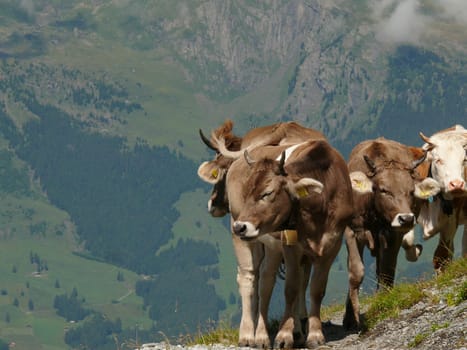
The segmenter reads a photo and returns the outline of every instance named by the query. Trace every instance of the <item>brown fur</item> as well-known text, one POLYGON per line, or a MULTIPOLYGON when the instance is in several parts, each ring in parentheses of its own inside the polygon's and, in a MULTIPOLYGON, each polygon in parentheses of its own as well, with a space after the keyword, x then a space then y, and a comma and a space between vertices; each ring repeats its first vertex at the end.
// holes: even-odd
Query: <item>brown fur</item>
MULTIPOLYGON (((274 284, 275 275, 278 269, 277 258, 282 259, 282 252, 278 257, 274 247, 268 245, 258 244, 248 244, 234 237, 233 241, 238 267, 237 280, 242 301, 242 314, 239 333, 239 345, 248 346, 269 347, 269 336, 266 328, 267 316, 270 294, 274 284), (257 279, 258 275, 261 293, 259 311, 256 315, 252 307, 258 302, 257 297, 258 291, 253 289, 258 287, 257 279), (258 262, 259 255, 258 245, 263 247, 265 256, 260 271, 258 262)), ((283 143, 288 144, 299 142, 314 138, 325 139, 324 135, 316 130, 305 128, 295 122, 275 124, 250 130, 243 138, 238 137, 233 134, 233 125, 232 121, 227 121, 211 134, 211 143, 215 139, 222 138, 226 139, 226 148, 232 151, 237 151, 258 143, 275 145, 283 143)), ((230 210, 225 185, 225 175, 214 185, 210 199, 212 216, 223 216, 230 210)), ((214 160, 207 162, 211 167, 228 170, 233 160, 225 157, 221 154, 217 154, 214 160)), ((306 286, 300 293, 300 306, 298 310, 300 317, 306 317, 305 295, 306 286)), ((307 281, 309 274, 309 264, 303 266, 304 270, 303 279, 307 281)))
POLYGON ((231 150, 238 150, 241 148, 242 138, 233 134, 233 120, 227 119, 221 126, 213 131, 211 135, 211 142, 222 137, 225 141, 227 148, 231 150))
POLYGON ((371 253, 376 256, 378 284, 392 286, 394 279, 396 261, 398 252, 402 243, 402 235, 410 230, 414 224, 406 226, 404 225, 396 231, 391 225, 392 220, 399 213, 412 213, 416 218, 420 209, 420 203, 411 194, 414 188, 415 181, 424 177, 426 165, 422 165, 413 171, 413 162, 423 157, 423 150, 418 148, 406 146, 395 141, 379 138, 378 139, 365 141, 356 146, 350 155, 348 165, 350 172, 361 171, 367 174, 373 182, 374 193, 361 195, 356 193, 354 197, 356 214, 351 227, 360 241, 359 248, 362 255, 363 245, 369 245, 365 231, 370 230, 375 246, 371 253), (377 169, 372 170, 363 157, 368 157, 377 169))
MULTIPOLYGON (((325 292, 329 270, 340 248, 345 227, 349 224, 353 214, 352 191, 346 164, 341 155, 325 141, 310 141, 300 146, 290 156, 285 165, 285 176, 276 159, 286 147, 259 147, 252 151, 252 157, 258 160, 249 166, 244 159, 239 159, 233 163, 227 175, 227 189, 231 205, 234 233, 236 224, 247 222, 258 229, 260 236, 285 228, 296 228, 298 232, 298 239, 304 253, 314 264, 310 285, 311 305, 310 315, 308 319, 308 329, 307 346, 312 347, 325 341, 321 330, 320 313, 321 300, 325 292), (305 197, 296 199, 290 191, 292 187, 304 178, 312 178, 324 184, 322 193, 309 193, 305 197)), ((292 328, 292 307, 298 291, 295 281, 297 271, 296 264, 301 258, 285 249, 284 254, 286 262, 286 308, 279 332, 276 337, 276 345, 287 347, 293 346, 292 328)))

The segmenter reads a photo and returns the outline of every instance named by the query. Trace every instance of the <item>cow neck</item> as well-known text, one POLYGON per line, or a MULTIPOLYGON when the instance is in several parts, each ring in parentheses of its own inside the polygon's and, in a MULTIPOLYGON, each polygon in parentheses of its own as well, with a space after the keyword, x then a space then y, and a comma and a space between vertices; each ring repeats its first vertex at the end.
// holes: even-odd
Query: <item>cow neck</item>
POLYGON ((444 214, 449 216, 453 214, 453 200, 449 200, 443 197, 442 193, 440 193, 433 197, 434 202, 435 201, 439 200, 440 202, 440 206, 443 213, 444 214))
POLYGON ((299 212, 298 208, 299 204, 299 203, 298 199, 292 199, 291 202, 291 209, 289 217, 281 224, 280 229, 281 230, 296 230, 297 224, 297 216, 299 212))
MULTIPOLYGON (((442 210, 443 213, 449 216, 453 214, 453 201, 445 198, 444 197, 440 191, 434 198, 434 200, 440 199, 440 206, 442 210)), ((433 178, 432 173, 431 165, 430 165, 427 178, 428 177, 433 178)))

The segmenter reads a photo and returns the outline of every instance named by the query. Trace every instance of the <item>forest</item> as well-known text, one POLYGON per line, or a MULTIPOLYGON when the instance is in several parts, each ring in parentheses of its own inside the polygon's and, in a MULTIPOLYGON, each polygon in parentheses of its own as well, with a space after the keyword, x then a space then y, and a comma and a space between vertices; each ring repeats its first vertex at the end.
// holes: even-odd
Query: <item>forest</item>
MULTIPOLYGON (((23 235, 35 244, 54 235, 63 238, 73 234, 72 256, 110 264, 121 286, 128 274, 136 274, 124 295, 131 295, 148 326, 136 335, 127 320, 111 319, 90 307, 81 291, 59 288, 64 279, 52 279, 46 306, 54 318, 67 323, 64 340, 68 346, 98 349, 114 349, 116 340, 155 340, 161 329, 168 338, 197 332, 209 322, 225 317, 236 326, 240 309, 234 276, 235 264, 228 233, 228 218, 213 220, 205 210, 203 219, 186 218, 184 210, 201 209, 200 198, 209 188, 196 176, 197 161, 209 154, 197 137, 198 126, 207 131, 228 118, 234 119, 239 133, 268 122, 294 120, 323 131, 345 158, 362 139, 384 136, 412 145, 421 145, 418 130, 428 134, 457 123, 465 124, 467 74, 465 70, 464 38, 454 23, 438 17, 440 28, 453 25, 462 49, 443 52, 439 45, 396 45, 391 51, 376 41, 365 2, 320 2, 324 8, 314 7, 307 1, 266 3, 248 1, 202 2, 168 0, 152 2, 110 1, 0 1, 0 96, 0 191, 19 202, 5 204, 3 237, 11 238, 18 232, 8 231, 14 219, 26 223, 23 235), (49 207, 60 208, 66 218, 52 224, 23 203, 39 199, 49 207), (227 234, 214 242, 187 231, 195 221, 194 230, 210 236, 212 226, 227 234), (303 13, 302 21, 290 21, 291 13, 303 13), (20 220, 10 213, 20 210, 20 220)), ((40 301, 27 295, 19 301, 12 288, 3 288, 2 316, 10 325, 16 321, 12 312, 24 307, 23 319, 37 316, 40 301)), ((34 248, 30 255, 32 272, 45 277, 52 254, 38 254, 34 248)), ((432 269, 428 259, 412 268, 406 268, 404 277, 421 276, 424 268, 432 269)), ((270 315, 276 316, 281 308, 283 282, 279 281, 270 315)), ((335 261, 343 273, 345 258, 335 261)), ((110 310, 120 301, 109 298, 110 310)), ((12 262, 9 269, 22 276, 12 262)), ((0 350, 9 346, 0 339, 0 350)), ((443 36, 443 43, 455 37, 443 36)))
MULTIPOLYGON (((181 241, 173 248, 156 255, 159 248, 168 242, 171 237, 171 228, 179 214, 173 206, 181 193, 199 186, 194 163, 180 155, 172 153, 167 147, 151 147, 141 139, 130 149, 122 138, 87 132, 86 125, 75 120, 61 110, 51 105, 42 105, 32 95, 22 100, 29 110, 40 118, 26 122, 20 133, 3 110, 0 114, 0 128, 17 155, 28 163, 52 203, 70 214, 85 248, 93 257, 155 278, 144 282, 144 288, 138 287, 138 294, 144 298, 144 307, 149 309, 149 316, 167 331, 167 335, 177 335, 180 330, 179 316, 187 320, 183 328, 189 331, 197 329, 205 319, 217 320, 219 311, 225 308, 225 301, 219 298, 209 281, 219 277, 218 269, 211 267, 218 263, 217 251, 214 245, 207 242, 189 239, 181 241), (177 313, 167 313, 165 309, 178 307, 177 313), (191 288, 179 288, 189 284, 191 288)), ((68 319, 72 318, 83 319, 91 311, 81 308, 79 298, 63 295, 56 297, 54 304, 60 315, 68 319)), ((14 183, 29 181, 23 176, 9 176, 11 183, 2 183, 12 191, 25 188, 14 183)), ((7 153, 3 162, 11 161, 11 154, 7 153)))

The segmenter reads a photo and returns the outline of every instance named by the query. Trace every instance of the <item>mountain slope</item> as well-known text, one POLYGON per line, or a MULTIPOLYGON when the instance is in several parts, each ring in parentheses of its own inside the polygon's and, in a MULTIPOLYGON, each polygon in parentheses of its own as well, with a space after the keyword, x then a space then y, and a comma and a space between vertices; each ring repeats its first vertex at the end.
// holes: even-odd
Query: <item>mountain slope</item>
MULTIPOLYGON (((251 127, 292 119, 323 131, 344 155, 360 140, 381 135, 414 145, 421 145, 417 132, 430 133, 453 124, 467 122, 465 46, 467 39, 462 7, 455 11, 436 1, 404 9, 408 2, 393 1, 387 8, 375 1, 284 1, 193 1, 177 0, 137 1, 114 0, 20 1, 0 1, 0 117, 2 221, 0 229, 8 235, 16 230, 27 234, 14 244, 32 248, 38 235, 53 242, 63 231, 76 242, 56 250, 58 260, 66 261, 73 251, 78 266, 85 257, 114 264, 131 276, 134 289, 139 281, 135 306, 144 309, 144 328, 156 327, 171 336, 197 330, 204 320, 235 319, 239 309, 235 280, 235 263, 226 221, 212 219, 204 209, 208 198, 207 187, 195 176, 198 162, 212 156, 198 138, 198 127, 207 133, 227 118, 235 119, 235 133, 242 134, 251 127), (407 30, 404 26, 408 20, 416 27, 407 30), (162 282, 170 276, 170 290, 162 282), (134 272, 152 275, 136 277, 134 272), (186 282, 183 291, 175 287, 186 282), (165 308, 159 306, 162 297, 165 308)), ((330 301, 345 294, 345 255, 341 255, 333 270, 337 277, 330 284, 330 301)), ((401 265, 399 273, 408 276, 430 268, 431 245, 427 245, 419 265, 401 265)), ((112 305, 106 304, 105 312, 123 318, 124 327, 130 326, 125 311, 112 313, 112 305)), ((277 314, 281 309, 279 287, 276 296, 277 314)), ((45 302, 52 308, 53 292, 45 302)), ((114 297, 105 297, 104 305, 114 297)))

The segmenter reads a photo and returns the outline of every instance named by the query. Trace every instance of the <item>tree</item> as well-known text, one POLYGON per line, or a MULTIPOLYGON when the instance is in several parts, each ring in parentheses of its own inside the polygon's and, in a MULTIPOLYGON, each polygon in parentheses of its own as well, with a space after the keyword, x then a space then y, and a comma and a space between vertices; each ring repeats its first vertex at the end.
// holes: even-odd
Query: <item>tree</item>
POLYGON ((118 271, 117 276, 117 281, 121 282, 124 281, 124 276, 122 272, 120 271, 118 271))
POLYGON ((31 311, 35 310, 34 309, 34 304, 32 300, 33 299, 29 299, 28 304, 28 309, 31 311))
POLYGON ((15 297, 13 303, 14 306, 19 307, 19 301, 17 297, 15 297))

